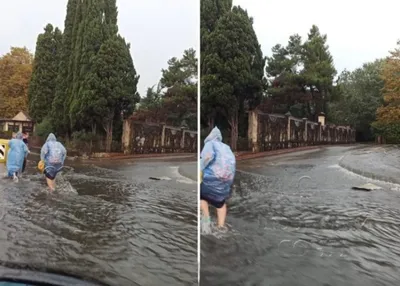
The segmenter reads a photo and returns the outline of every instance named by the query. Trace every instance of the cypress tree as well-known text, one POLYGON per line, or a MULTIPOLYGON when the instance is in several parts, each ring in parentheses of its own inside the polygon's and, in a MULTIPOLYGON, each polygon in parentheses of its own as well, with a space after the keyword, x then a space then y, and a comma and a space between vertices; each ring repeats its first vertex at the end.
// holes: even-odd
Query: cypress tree
POLYGON ((91 129, 94 134, 99 126, 103 126, 107 136, 107 150, 111 148, 113 126, 121 123, 121 113, 128 115, 132 112, 135 104, 140 99, 136 90, 138 79, 129 50, 129 46, 122 37, 118 35, 116 0, 69 0, 67 10, 61 56, 57 81, 56 97, 53 103, 52 115, 55 126, 70 135, 75 131, 91 129))
POLYGON ((139 77, 137 76, 130 53, 129 48, 124 39, 118 35, 109 39, 102 45, 100 50, 93 62, 92 69, 89 73, 84 83, 85 88, 84 95, 81 99, 81 110, 88 116, 92 116, 96 122, 100 124, 106 133, 106 151, 110 153, 113 134, 113 127, 116 119, 120 119, 121 112, 126 115, 131 114, 136 104, 140 98, 137 92, 137 85, 139 77))
POLYGON ((67 94, 65 101, 65 106, 66 110, 65 113, 66 121, 68 124, 68 128, 72 134, 73 130, 74 132, 75 118, 71 116, 71 106, 74 100, 77 96, 79 89, 79 85, 81 81, 81 70, 85 63, 84 55, 82 55, 82 48, 84 44, 83 42, 84 40, 83 36, 87 27, 88 15, 87 15, 89 8, 88 8, 91 4, 92 0, 85 0, 78 2, 77 8, 75 14, 72 32, 72 44, 71 49, 73 52, 73 56, 69 60, 69 84, 67 94))
POLYGON ((75 48, 75 59, 73 84, 68 103, 68 115, 70 124, 72 129, 77 130, 85 129, 93 125, 93 118, 81 108, 81 102, 84 97, 87 96, 87 88, 85 85, 86 78, 90 75, 95 57, 105 39, 103 31, 104 13, 104 2, 101 0, 92 0, 84 2, 87 4, 82 11, 84 15, 83 21, 80 24, 79 31, 77 35, 77 44, 75 48))
POLYGON ((66 18, 64 24, 64 30, 59 60, 58 71, 56 82, 57 83, 55 97, 52 106, 51 119, 52 117, 52 123, 58 134, 65 134, 68 130, 68 120, 66 104, 67 97, 70 85, 72 81, 71 66, 71 60, 74 55, 73 46, 74 48, 73 32, 74 28, 75 16, 77 12, 78 4, 82 1, 78 0, 68 0, 66 18))
POLYGON ((29 105, 29 114, 35 121, 40 122, 47 116, 49 116, 51 109, 51 105, 55 96, 56 83, 56 79, 58 71, 58 65, 62 35, 61 31, 57 28, 53 29, 53 25, 49 24, 45 27, 44 32, 38 36, 36 45, 34 65, 28 93, 29 105))
MULTIPOLYGON (((207 48, 210 41, 209 38, 212 32, 215 30, 218 20, 224 15, 232 9, 232 0, 201 0, 200 7, 200 51, 201 55, 200 60, 200 72, 201 74, 200 81, 203 90, 203 84, 206 83, 203 79, 207 78, 210 73, 209 66, 205 60, 209 55, 207 52, 207 48)), ((202 125, 206 125, 211 130, 214 126, 215 117, 217 116, 215 100, 209 95, 211 94, 202 93, 201 115, 202 125)))

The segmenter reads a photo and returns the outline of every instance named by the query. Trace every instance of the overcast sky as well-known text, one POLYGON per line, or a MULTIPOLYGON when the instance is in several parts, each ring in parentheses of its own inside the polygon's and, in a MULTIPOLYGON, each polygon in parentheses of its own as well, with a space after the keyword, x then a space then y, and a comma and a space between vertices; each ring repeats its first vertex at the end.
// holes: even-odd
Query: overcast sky
MULTIPOLYGON (((120 34, 131 44, 131 51, 135 67, 140 76, 138 89, 142 97, 148 87, 157 84, 161 76, 161 69, 166 68, 168 59, 174 57, 180 57, 185 49, 194 48, 198 51, 199 33, 199 0, 117 0, 119 14, 118 21, 120 34)), ((63 29, 66 10, 67 0, 11 0, 1 1, 0 34, 0 55, 7 53, 11 46, 25 46, 34 53, 37 35, 42 32, 46 24, 50 23, 63 29)))
POLYGON ((400 0, 363 1, 351 0, 300 0, 233 0, 233 5, 238 5, 248 10, 249 15, 254 18, 254 28, 265 56, 270 56, 272 47, 278 43, 286 46, 290 35, 297 33, 305 39, 312 25, 318 25, 322 34, 327 34, 330 51, 334 59, 335 66, 339 73, 344 69, 353 70, 359 67, 364 63, 387 56, 389 50, 395 49, 397 40, 400 39, 399 20, 400 0))

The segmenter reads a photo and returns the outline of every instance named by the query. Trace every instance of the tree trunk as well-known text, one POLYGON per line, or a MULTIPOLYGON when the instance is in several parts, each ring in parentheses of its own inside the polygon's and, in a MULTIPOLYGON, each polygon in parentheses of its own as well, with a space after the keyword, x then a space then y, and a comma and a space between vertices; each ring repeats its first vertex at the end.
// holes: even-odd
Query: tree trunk
POLYGON ((113 129, 113 119, 111 118, 107 120, 104 126, 104 128, 106 132, 106 152, 111 152, 112 141, 113 129))
POLYGON ((96 123, 92 123, 92 127, 91 125, 92 130, 92 134, 90 142, 90 146, 89 149, 90 147, 89 153, 92 154, 93 143, 93 139, 96 133, 96 123))
POLYGON ((228 121, 230 125, 231 131, 231 141, 230 143, 232 151, 235 152, 237 151, 238 130, 238 111, 235 111, 230 120, 228 121))

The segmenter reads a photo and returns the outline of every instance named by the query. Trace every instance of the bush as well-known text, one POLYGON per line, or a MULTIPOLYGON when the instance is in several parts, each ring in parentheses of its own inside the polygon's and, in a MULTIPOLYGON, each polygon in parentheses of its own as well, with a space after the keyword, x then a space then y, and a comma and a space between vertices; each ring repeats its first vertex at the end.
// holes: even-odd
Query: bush
POLYGON ((47 138, 47 137, 50 133, 54 132, 54 128, 50 119, 46 117, 42 122, 36 125, 35 131, 35 135, 43 138, 47 138))
POLYGON ((395 144, 400 143, 400 122, 385 123, 375 122, 371 124, 375 135, 381 136, 385 138, 387 143, 395 144))
POLYGON ((71 140, 69 143, 70 147, 75 150, 79 150, 81 152, 90 154, 92 152, 93 144, 95 144, 98 140, 99 139, 97 135, 92 133, 93 132, 80 131, 76 131, 72 133, 71 140))

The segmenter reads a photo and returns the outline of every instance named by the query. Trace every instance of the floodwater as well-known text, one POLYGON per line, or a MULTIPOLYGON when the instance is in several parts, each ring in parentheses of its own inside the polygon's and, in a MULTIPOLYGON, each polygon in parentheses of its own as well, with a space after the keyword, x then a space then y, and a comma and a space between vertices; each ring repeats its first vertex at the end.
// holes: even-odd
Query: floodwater
POLYGON ((338 162, 345 152, 352 151, 347 147, 329 147, 317 152, 305 152, 299 155, 291 155, 276 159, 268 158, 239 163, 237 176, 232 197, 228 205, 228 220, 229 228, 227 232, 218 232, 214 229, 212 234, 203 234, 201 238, 201 285, 302 285, 306 286, 319 285, 363 285, 400 285, 400 197, 399 186, 369 180, 349 172, 338 166, 338 162), (380 186, 382 190, 367 192, 351 190, 352 186, 368 183, 368 181, 380 186))
MULTIPOLYGON (((44 178, 34 169, 38 161, 33 159, 28 162, 27 174, 17 183, 5 179, 0 179, 0 261, 29 264, 36 267, 65 271, 72 274, 93 278, 112 285, 193 285, 197 283, 197 184, 192 180, 179 174, 179 168, 193 169, 195 173, 196 162, 185 159, 164 161, 158 160, 145 161, 143 160, 106 163, 68 165, 57 179, 57 192, 49 193, 46 189, 44 178), (159 177, 163 180, 152 180, 148 177, 159 177)), ((0 169, 4 174, 4 164, 0 169)))

